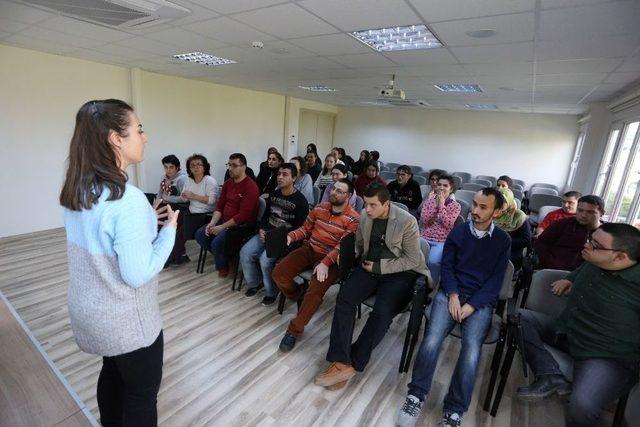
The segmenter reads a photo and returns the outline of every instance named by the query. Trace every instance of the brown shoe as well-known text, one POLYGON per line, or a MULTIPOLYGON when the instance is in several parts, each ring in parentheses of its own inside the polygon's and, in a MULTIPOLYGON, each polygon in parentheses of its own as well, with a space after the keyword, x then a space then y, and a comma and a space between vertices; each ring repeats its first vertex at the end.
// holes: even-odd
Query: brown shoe
POLYGON ((226 267, 219 270, 218 271, 218 277, 221 278, 226 278, 229 274, 229 269, 230 268, 226 267))
POLYGON ((346 381, 355 376, 356 372, 352 366, 337 362, 333 362, 323 373, 316 376, 315 381, 316 385, 327 387, 334 386, 340 383, 345 383, 346 386, 346 381))

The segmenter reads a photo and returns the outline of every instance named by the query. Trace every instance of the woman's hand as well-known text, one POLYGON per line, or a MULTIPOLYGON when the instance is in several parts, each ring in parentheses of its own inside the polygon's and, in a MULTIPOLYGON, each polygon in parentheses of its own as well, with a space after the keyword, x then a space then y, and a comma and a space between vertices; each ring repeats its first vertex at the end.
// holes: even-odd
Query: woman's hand
POLYGON ((163 200, 156 198, 153 203, 153 207, 155 211, 158 225, 164 226, 168 225, 169 226, 177 227, 177 221, 179 214, 180 210, 173 210, 169 204, 163 204, 163 200))
POLYGON ((193 199, 194 193, 190 191, 184 191, 181 195, 182 198, 185 199, 189 200, 193 199))

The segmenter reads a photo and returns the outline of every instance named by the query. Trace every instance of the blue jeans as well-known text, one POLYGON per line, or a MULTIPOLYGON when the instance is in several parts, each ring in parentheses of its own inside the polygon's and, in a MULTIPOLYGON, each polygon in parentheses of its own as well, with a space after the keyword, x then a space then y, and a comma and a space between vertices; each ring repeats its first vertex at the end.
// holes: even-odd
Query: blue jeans
POLYGON ((224 252, 225 246, 225 242, 226 230, 224 230, 215 236, 209 235, 210 236, 205 235, 205 230, 208 224, 206 224, 198 229, 195 234, 195 238, 200 246, 212 252, 215 262, 216 270, 220 270, 228 267, 228 261, 224 252))
POLYGON ((278 289, 275 285, 271 277, 271 273, 273 269, 277 259, 267 257, 265 247, 265 243, 261 240, 259 235, 255 235, 250 240, 245 243, 240 252, 240 261, 243 273, 247 281, 249 288, 256 288, 262 282, 265 288, 265 292, 267 296, 274 297, 278 294, 278 289))
POLYGON ((434 285, 436 285, 439 283, 439 279, 444 246, 444 242, 438 242, 430 240, 427 240, 430 246, 430 249, 428 262, 428 266, 434 285))
MULTIPOLYGON (((493 307, 487 306, 476 311, 461 323, 462 343, 461 350, 444 403, 444 412, 450 412, 463 413, 467 411, 471 399, 483 343, 490 328, 493 311, 493 307)), ((429 392, 443 341, 453 329, 456 323, 449 313, 448 306, 448 298, 443 291, 438 291, 431 306, 431 314, 425 336, 423 340, 413 369, 412 380, 409 386, 409 393, 423 401, 429 392)))

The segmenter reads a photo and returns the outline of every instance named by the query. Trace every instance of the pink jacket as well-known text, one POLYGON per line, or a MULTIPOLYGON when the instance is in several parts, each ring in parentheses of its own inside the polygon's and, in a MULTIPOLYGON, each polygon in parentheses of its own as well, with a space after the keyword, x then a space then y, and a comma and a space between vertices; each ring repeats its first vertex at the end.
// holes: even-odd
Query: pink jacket
POLYGON ((420 216, 421 236, 426 239, 438 242, 444 242, 455 224, 455 222, 461 211, 461 207, 459 203, 452 198, 448 198, 441 208, 437 206, 435 198, 430 198, 424 202, 420 216))

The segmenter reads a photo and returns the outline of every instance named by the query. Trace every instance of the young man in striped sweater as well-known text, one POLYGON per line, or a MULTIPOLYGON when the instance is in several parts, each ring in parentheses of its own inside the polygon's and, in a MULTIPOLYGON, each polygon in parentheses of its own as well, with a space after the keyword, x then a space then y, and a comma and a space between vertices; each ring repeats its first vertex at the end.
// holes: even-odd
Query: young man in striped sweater
POLYGON ((302 226, 288 233, 287 244, 303 240, 302 246, 289 254, 280 261, 273 270, 272 277, 278 287, 286 297, 299 302, 298 314, 289 324, 287 331, 280 344, 280 351, 287 352, 294 348, 296 340, 303 332, 305 326, 319 307, 327 290, 336 280, 338 276, 337 260, 339 255, 340 240, 348 233, 355 233, 358 227, 360 215, 350 206, 348 202, 353 193, 353 185, 348 179, 341 179, 334 183, 328 203, 322 203, 312 210, 302 226), (300 286, 293 281, 300 272, 313 268, 313 275, 307 291, 303 294, 300 286))

